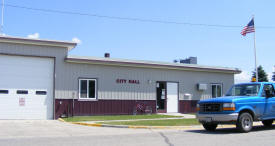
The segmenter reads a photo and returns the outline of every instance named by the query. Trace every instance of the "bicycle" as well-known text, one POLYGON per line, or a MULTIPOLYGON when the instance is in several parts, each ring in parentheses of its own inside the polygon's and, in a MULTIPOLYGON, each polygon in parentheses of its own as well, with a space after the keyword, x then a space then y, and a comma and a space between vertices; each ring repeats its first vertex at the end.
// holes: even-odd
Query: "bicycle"
POLYGON ((141 114, 145 113, 146 114, 152 114, 152 107, 149 105, 145 103, 147 102, 142 102, 136 101, 136 103, 133 110, 133 115, 141 114))

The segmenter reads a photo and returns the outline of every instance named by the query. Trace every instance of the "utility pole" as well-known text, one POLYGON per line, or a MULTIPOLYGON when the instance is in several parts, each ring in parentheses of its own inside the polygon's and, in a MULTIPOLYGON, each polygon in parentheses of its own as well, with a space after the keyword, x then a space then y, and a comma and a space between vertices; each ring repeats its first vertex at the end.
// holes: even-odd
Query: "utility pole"
POLYGON ((1 19, 1 27, 0 34, 3 35, 4 35, 3 31, 4 19, 4 0, 2 0, 2 6, 1 19))

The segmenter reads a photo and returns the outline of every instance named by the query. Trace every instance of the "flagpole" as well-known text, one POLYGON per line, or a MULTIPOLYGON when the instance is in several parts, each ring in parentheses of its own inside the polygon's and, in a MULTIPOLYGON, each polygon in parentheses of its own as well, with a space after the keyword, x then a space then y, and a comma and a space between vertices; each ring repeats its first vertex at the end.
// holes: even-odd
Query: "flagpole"
POLYGON ((258 82, 258 76, 257 63, 257 57, 256 44, 256 33, 255 24, 254 15, 251 17, 253 17, 254 25, 254 55, 255 59, 254 57, 255 61, 255 66, 256 78, 256 82, 258 82))

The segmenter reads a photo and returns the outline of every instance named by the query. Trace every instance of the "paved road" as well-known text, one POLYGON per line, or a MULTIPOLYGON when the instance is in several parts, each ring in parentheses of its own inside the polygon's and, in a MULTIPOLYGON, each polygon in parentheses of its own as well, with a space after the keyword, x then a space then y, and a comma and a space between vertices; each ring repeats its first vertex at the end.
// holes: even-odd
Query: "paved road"
POLYGON ((274 145, 275 141, 275 125, 271 128, 264 128, 261 126, 255 127, 252 132, 244 134, 238 133, 235 129, 227 128, 219 129, 215 132, 206 132, 199 128, 195 128, 187 130, 161 130, 139 129, 114 128, 94 127, 90 127, 70 124, 52 120, 48 121, 14 121, 2 120, 0 123, 0 146, 27 146, 36 145, 34 146, 42 145, 47 146, 51 145, 66 146, 83 146, 87 145, 91 146, 102 145, 106 146, 127 145, 145 146, 149 145, 156 146, 166 146, 179 145, 190 146, 188 145, 197 146, 195 145, 204 146, 216 146, 249 145, 253 145, 257 146, 264 145, 274 145))

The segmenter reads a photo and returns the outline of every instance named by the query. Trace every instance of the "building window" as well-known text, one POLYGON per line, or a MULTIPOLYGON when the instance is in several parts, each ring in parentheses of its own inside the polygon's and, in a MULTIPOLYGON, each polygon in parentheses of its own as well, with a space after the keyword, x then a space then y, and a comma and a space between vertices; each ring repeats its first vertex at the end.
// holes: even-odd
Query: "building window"
POLYGON ((222 84, 211 84, 212 92, 212 98, 221 97, 222 95, 222 84))
POLYGON ((7 90, 0 90, 0 94, 8 94, 10 92, 7 90))
POLYGON ((79 99, 97 99, 96 94, 97 89, 96 82, 97 82, 96 79, 79 79, 79 99))
POLYGON ((28 94, 28 91, 26 90, 17 90, 17 94, 28 94))
POLYGON ((36 91, 36 95, 46 95, 48 93, 45 91, 36 91))

